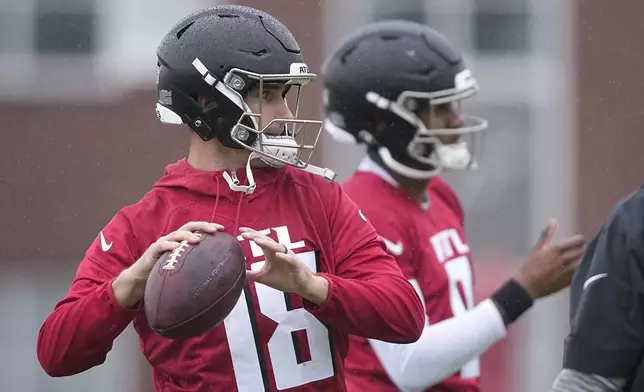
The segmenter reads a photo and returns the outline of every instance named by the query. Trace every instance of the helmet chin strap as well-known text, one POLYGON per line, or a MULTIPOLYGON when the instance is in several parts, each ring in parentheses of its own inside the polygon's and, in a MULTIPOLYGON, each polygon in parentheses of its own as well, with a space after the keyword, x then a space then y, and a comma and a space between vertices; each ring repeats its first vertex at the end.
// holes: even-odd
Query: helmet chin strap
POLYGON ((337 175, 335 172, 327 168, 318 167, 313 165, 308 164, 305 168, 301 169, 309 173, 320 176, 324 178, 328 181, 333 181, 337 175))
POLYGON ((418 180, 426 180, 440 173, 440 168, 437 168, 425 170, 413 168, 405 165, 397 161, 386 147, 379 147, 377 151, 378 154, 383 163, 389 168, 399 174, 408 178, 418 180))
MULTIPOLYGON (((248 181, 248 185, 240 185, 237 176, 231 176, 228 172, 224 172, 223 176, 231 190, 238 192, 242 192, 246 194, 253 194, 257 185, 254 180, 251 163, 252 159, 259 159, 270 166, 278 168, 284 165, 284 163, 253 151, 248 157, 246 165, 246 174, 248 181)), ((288 154, 288 150, 292 150, 290 145, 296 145, 295 141, 291 138, 287 138, 292 140, 290 144, 288 140, 279 143, 283 145, 281 157, 279 154, 280 152, 280 147, 270 147, 273 154, 287 160, 295 158, 295 154, 288 154)), ((258 137, 265 140, 266 136, 262 134, 258 137)))
MULTIPOLYGON (((263 148, 264 153, 251 152, 246 163, 246 173, 248 181, 248 185, 240 185, 239 180, 234 173, 232 175, 227 172, 223 172, 223 176, 231 190, 251 194, 255 191, 257 185, 254 180, 251 164, 252 159, 258 159, 270 166, 275 168, 279 168, 287 165, 296 166, 298 158, 297 143, 292 137, 277 136, 275 137, 268 137, 262 134, 260 137, 264 142, 270 142, 270 145, 264 145, 263 148), (272 158, 273 157, 281 158, 280 160, 272 158)), ((328 168, 323 168, 308 164, 304 167, 297 168, 312 174, 320 176, 329 181, 333 181, 337 174, 328 168)))

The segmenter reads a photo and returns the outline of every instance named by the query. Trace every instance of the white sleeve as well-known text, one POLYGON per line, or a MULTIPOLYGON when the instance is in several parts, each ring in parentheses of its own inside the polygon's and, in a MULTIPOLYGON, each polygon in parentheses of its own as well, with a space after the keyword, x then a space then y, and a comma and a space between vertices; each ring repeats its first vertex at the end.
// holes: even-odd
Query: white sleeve
MULTIPOLYGON (((506 328, 501 315, 492 300, 487 299, 467 313, 445 320, 433 325, 427 320, 421 336, 418 341, 410 344, 396 344, 369 339, 370 344, 390 378, 402 391, 409 392, 422 391, 438 383, 456 372, 471 360, 480 356, 493 344, 506 336, 506 328)), ((423 298, 417 283, 412 281, 417 293, 423 298)))

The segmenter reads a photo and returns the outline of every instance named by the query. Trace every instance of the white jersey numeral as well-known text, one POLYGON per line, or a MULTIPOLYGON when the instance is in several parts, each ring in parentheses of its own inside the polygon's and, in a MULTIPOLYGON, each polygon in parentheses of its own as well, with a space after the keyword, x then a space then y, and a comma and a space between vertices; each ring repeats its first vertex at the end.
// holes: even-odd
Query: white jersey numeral
MULTIPOLYGON (((277 323, 277 327, 268 342, 268 352, 276 386, 280 390, 296 387, 334 376, 333 354, 331 348, 328 329, 310 313, 304 309, 288 309, 284 293, 259 283, 255 284, 260 313, 277 323), (298 350, 292 333, 305 330, 310 353, 310 360, 298 363, 298 350)), ((254 312, 253 307, 248 304, 246 293, 242 293, 238 302, 224 322, 238 389, 241 392, 264 390, 269 389, 264 380, 267 369, 260 359, 262 348, 258 347, 258 343, 253 328, 254 312)), ((312 271, 317 272, 315 251, 297 254, 301 261, 312 271)), ((258 262, 251 265, 252 270, 260 269, 264 262, 258 262)))

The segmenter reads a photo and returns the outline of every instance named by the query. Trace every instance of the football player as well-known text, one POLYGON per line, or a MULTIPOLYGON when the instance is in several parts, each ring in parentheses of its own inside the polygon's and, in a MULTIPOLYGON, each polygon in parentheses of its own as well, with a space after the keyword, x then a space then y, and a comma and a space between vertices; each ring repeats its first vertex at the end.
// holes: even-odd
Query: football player
POLYGON ((425 304, 426 316, 424 331, 417 343, 402 345, 352 335, 346 363, 348 390, 353 391, 450 391, 467 392, 479 390, 479 356, 494 343, 506 336, 506 328, 531 307, 535 299, 555 293, 568 285, 582 251, 583 237, 575 236, 556 244, 552 243, 557 221, 549 222, 536 245, 515 277, 509 280, 488 299, 475 306, 470 248, 464 233, 464 218, 460 203, 451 187, 438 176, 443 170, 470 169, 476 165, 467 139, 487 127, 486 120, 461 113, 459 103, 477 93, 477 83, 461 56, 444 37, 430 27, 406 21, 380 21, 358 30, 343 41, 326 60, 323 69, 326 130, 341 141, 365 144, 367 156, 356 171, 344 184, 344 188, 378 232, 425 304))
POLYGON ((644 188, 640 188, 617 204, 587 248, 571 285, 571 331, 565 342, 563 370, 555 381, 552 392, 609 392, 622 391, 635 392, 644 391, 644 243, 642 239, 644 224, 641 218, 644 214, 644 188))
POLYGON ((241 6, 222 5, 189 15, 172 28, 158 47, 158 116, 163 123, 184 124, 191 130, 189 156, 166 167, 165 174, 140 201, 119 211, 88 248, 66 297, 60 301, 42 326, 38 337, 37 354, 42 367, 51 376, 71 376, 103 363, 115 340, 132 321, 139 336, 143 353, 152 366, 156 391, 329 391, 345 391, 344 361, 349 333, 399 343, 411 343, 419 338, 424 320, 422 303, 376 232, 335 181, 332 171, 307 164, 314 146, 302 143, 301 135, 312 125, 315 140, 322 128, 322 122, 295 118, 286 102, 287 96, 297 109, 300 89, 315 77, 304 62, 297 41, 283 24, 264 12, 241 6), (212 232, 222 230, 237 236, 246 255, 248 284, 239 302, 223 323, 201 336, 183 340, 167 340, 149 329, 141 304, 147 277, 160 254, 177 247, 181 241, 198 242, 197 230, 212 232))

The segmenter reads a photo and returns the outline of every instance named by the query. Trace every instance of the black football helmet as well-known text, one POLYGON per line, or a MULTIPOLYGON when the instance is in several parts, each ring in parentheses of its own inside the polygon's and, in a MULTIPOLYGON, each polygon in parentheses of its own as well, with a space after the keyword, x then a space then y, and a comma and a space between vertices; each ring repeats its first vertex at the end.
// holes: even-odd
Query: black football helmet
POLYGON ((157 85, 158 99, 156 111, 161 123, 186 124, 205 141, 215 138, 228 148, 246 148, 256 153, 259 158, 274 166, 291 165, 326 177, 333 176, 332 172, 308 164, 322 129, 322 121, 297 119, 300 96, 300 89, 316 77, 304 62, 298 43, 288 29, 280 22, 269 14, 249 7, 233 5, 221 5, 193 13, 180 21, 168 32, 158 47, 157 85), (294 114, 295 119, 275 119, 269 124, 261 124, 261 99, 265 86, 276 83, 287 85, 297 93, 294 114), (254 88, 258 91, 260 106, 258 113, 253 113, 244 100, 254 88), (275 123, 281 123, 283 134, 274 138, 264 132, 275 123), (303 131, 306 127, 316 133, 313 145, 305 145, 303 131))
POLYGON ((487 121, 473 116, 459 115, 463 126, 452 129, 432 127, 432 117, 441 105, 455 105, 477 93, 479 88, 471 72, 465 65, 462 57, 441 34, 430 27, 413 22, 395 20, 375 22, 355 32, 342 42, 327 59, 323 67, 325 123, 324 127, 335 139, 343 142, 366 143, 369 155, 394 171, 409 178, 426 179, 445 169, 468 169, 476 166, 471 149, 464 138, 487 128, 487 121), (442 135, 459 141, 447 144, 440 141, 442 135), (421 115, 429 119, 423 122, 421 115))

